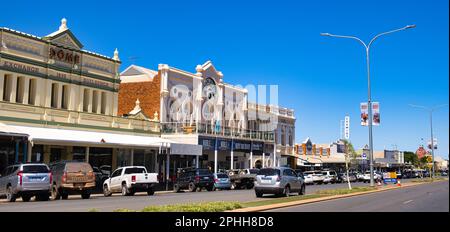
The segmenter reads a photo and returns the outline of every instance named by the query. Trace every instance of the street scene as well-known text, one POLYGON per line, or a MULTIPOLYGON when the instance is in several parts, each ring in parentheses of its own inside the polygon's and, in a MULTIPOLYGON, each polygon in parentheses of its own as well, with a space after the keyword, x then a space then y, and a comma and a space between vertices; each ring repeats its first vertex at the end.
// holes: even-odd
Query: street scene
POLYGON ((448 1, 411 3, 406 10, 401 1, 386 5, 379 3, 369 15, 386 14, 379 20, 359 19, 361 7, 355 2, 325 4, 287 1, 283 3, 209 3, 207 8, 180 2, 135 3, 139 9, 123 2, 111 4, 89 3, 102 11, 79 14, 73 9, 52 15, 37 12, 32 22, 21 15, 31 16, 29 3, 11 3, 21 12, 0 14, 0 212, 445 212, 449 213, 448 156, 449 151, 448 58, 448 1), (143 9, 168 9, 148 12, 143 9), (432 91, 426 86, 432 83, 432 91))

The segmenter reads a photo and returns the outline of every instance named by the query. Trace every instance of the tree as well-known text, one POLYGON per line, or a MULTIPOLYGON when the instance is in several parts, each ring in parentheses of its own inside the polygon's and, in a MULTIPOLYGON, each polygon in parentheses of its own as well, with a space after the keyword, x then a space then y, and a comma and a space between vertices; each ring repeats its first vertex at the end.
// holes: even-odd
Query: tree
POLYGON ((346 170, 348 186, 350 190, 352 189, 349 176, 349 158, 352 157, 354 161, 356 159, 356 155, 357 155, 351 142, 347 140, 342 140, 342 143, 343 141, 345 147, 346 165, 346 170))
POLYGON ((415 166, 419 166, 419 160, 417 154, 413 153, 415 152, 408 151, 404 151, 404 160, 405 162, 410 163, 415 166))

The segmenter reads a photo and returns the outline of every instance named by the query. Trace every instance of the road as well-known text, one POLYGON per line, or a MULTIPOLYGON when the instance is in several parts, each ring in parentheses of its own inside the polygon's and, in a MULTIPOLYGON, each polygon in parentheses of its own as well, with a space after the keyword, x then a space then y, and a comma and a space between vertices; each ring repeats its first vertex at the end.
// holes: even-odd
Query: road
POLYGON ((449 181, 441 181, 443 182, 438 182, 393 190, 346 198, 296 206, 271 210, 267 212, 449 212, 449 181))
MULTIPOLYGON (((110 197, 105 197, 98 195, 93 195, 89 200, 82 200, 80 196, 72 196, 67 200, 63 200, 43 202, 38 202, 34 201, 28 202, 19 202, 10 203, 0 199, 0 212, 54 212, 87 212, 91 209, 96 209, 102 212, 112 211, 119 208, 125 208, 135 210, 139 210, 150 205, 158 205, 175 204, 197 202, 220 201, 233 201, 246 202, 251 201, 264 200, 272 197, 269 195, 263 198, 256 198, 253 190, 228 190, 230 191, 200 192, 169 193, 157 194, 153 196, 148 196, 144 194, 136 194, 136 196, 124 197, 119 194, 115 194, 110 197)), ((347 188, 347 183, 340 184, 312 185, 306 186, 306 194, 311 194, 318 190, 338 188, 347 188)), ((352 183, 352 186, 368 186, 368 183, 352 183)))

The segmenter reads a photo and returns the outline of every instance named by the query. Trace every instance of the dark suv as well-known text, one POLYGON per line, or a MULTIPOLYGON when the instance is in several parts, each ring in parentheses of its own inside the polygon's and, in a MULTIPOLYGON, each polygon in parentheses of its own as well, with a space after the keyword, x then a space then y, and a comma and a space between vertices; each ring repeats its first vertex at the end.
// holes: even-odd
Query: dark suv
POLYGON ((191 193, 197 190, 200 190, 205 187, 207 191, 214 191, 214 176, 208 169, 188 168, 178 170, 176 181, 175 181, 174 185, 174 192, 179 192, 182 190, 188 189, 191 193))
POLYGON ((93 170, 90 164, 85 162, 67 161, 59 161, 61 162, 53 163, 50 167, 53 178, 51 191, 51 195, 53 200, 63 199, 67 199, 69 194, 81 194, 82 198, 86 199, 90 198, 91 191, 95 189, 96 183, 96 178, 93 170))

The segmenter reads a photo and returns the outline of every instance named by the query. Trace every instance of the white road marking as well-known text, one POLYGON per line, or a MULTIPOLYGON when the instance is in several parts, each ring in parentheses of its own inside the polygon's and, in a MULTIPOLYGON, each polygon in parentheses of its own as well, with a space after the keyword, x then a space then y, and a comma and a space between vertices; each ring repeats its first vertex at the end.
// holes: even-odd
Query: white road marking
POLYGON ((407 204, 413 201, 414 200, 410 200, 403 202, 403 204, 407 204))

